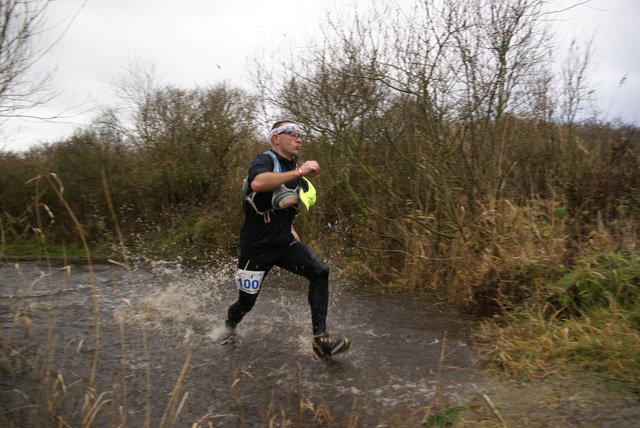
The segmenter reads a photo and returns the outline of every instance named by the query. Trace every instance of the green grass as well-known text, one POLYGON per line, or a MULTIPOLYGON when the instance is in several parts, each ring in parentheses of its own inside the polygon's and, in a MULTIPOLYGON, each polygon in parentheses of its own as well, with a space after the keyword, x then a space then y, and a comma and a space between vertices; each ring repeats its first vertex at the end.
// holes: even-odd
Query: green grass
POLYGON ((469 409, 465 406, 455 406, 448 408, 428 417, 423 427, 444 427, 453 426, 457 422, 459 414, 469 409))

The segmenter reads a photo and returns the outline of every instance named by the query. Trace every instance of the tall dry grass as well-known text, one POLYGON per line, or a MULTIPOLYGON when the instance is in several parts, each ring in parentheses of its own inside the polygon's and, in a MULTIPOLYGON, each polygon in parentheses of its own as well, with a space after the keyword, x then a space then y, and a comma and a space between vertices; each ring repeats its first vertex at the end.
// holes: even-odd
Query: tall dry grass
POLYGON ((616 307, 616 303, 612 301, 610 308, 589 311, 578 318, 564 319, 548 315, 543 305, 527 308, 525 312, 510 317, 506 320, 489 320, 482 323, 477 335, 482 358, 494 368, 498 368, 511 376, 522 379, 540 379, 553 374, 574 373, 590 373, 621 380, 637 383, 640 375, 640 332, 637 325, 629 320, 628 314, 616 307))
POLYGON ((468 241, 459 243, 458 252, 466 255, 452 259, 452 268, 455 272, 450 283, 452 297, 460 306, 486 317, 476 335, 481 356, 485 362, 516 377, 537 378, 559 371, 588 371, 611 377, 637 382, 640 374, 640 263, 637 239, 637 224, 629 219, 607 226, 601 221, 588 233, 576 239, 572 226, 561 205, 536 200, 522 208, 504 201, 484 215, 476 230, 470 229, 468 241), (475 239, 484 239, 485 245, 477 247, 475 239))

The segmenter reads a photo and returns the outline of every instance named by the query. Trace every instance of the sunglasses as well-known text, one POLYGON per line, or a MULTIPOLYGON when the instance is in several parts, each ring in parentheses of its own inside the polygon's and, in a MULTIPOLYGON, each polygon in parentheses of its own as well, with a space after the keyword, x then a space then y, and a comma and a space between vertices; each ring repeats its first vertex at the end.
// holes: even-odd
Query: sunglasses
POLYGON ((299 139, 298 138, 302 139, 304 138, 304 134, 298 132, 292 131, 283 131, 285 132, 281 132, 281 134, 287 134, 291 136, 295 139, 299 139))

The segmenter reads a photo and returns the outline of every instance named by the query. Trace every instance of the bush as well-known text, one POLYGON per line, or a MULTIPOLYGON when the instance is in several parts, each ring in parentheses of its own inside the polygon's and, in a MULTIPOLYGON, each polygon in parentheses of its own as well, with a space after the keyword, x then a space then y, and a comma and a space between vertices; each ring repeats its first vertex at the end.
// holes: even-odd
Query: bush
POLYGON ((480 343, 481 357, 489 364, 500 368, 515 376, 528 378, 543 377, 557 369, 566 371, 587 369, 618 378, 637 379, 640 373, 640 259, 636 253, 614 253, 608 252, 587 256, 577 262, 554 281, 550 281, 524 304, 510 311, 483 322, 476 336, 480 343))
POLYGON ((551 300, 555 307, 565 315, 574 316, 580 316, 593 310, 600 309, 606 309, 614 305, 623 312, 634 311, 640 303, 640 258, 635 254, 599 253, 582 260, 551 287, 553 294, 551 300))

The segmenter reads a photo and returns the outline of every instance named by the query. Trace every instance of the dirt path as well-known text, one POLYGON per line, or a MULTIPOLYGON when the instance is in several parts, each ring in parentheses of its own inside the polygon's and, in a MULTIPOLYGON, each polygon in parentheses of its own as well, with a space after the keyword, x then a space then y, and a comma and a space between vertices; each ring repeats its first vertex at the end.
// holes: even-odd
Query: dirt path
POLYGON ((492 427, 591 427, 636 428, 640 426, 640 398, 638 385, 612 380, 579 378, 576 374, 571 376, 554 376, 536 383, 523 383, 510 380, 503 380, 485 385, 484 394, 494 406, 493 411, 484 397, 478 396, 470 402, 467 409, 459 413, 455 426, 492 427))

